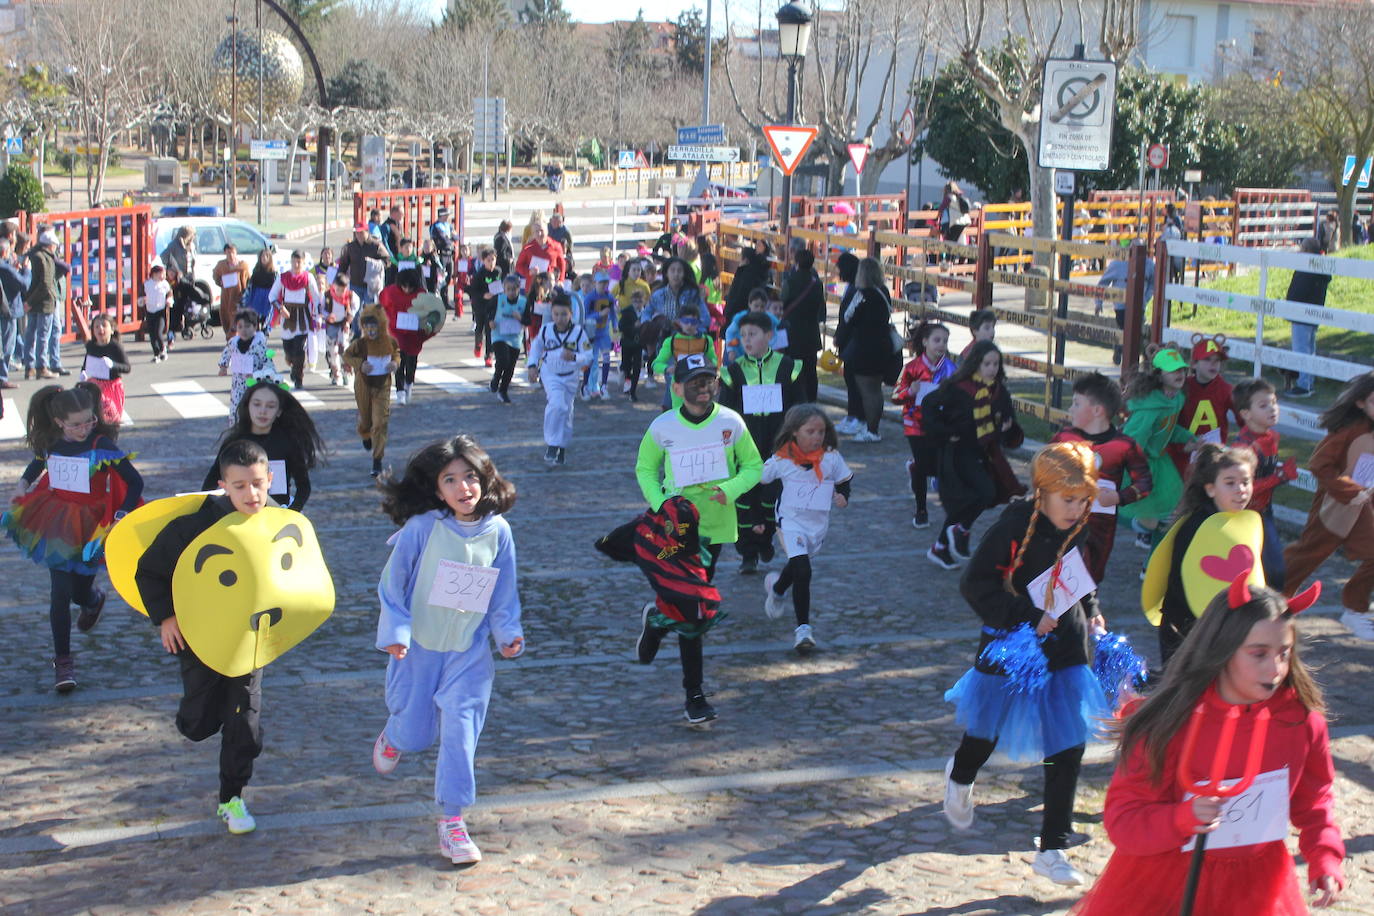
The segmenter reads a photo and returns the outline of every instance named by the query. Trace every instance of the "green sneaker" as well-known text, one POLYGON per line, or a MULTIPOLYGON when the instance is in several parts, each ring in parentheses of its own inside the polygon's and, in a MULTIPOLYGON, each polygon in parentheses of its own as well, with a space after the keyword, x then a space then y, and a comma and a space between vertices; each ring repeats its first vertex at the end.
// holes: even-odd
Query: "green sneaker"
POLYGON ((220 804, 217 809, 217 815, 226 825, 229 833, 235 835, 246 834, 255 831, 256 823, 241 797, 235 796, 225 803, 220 804))

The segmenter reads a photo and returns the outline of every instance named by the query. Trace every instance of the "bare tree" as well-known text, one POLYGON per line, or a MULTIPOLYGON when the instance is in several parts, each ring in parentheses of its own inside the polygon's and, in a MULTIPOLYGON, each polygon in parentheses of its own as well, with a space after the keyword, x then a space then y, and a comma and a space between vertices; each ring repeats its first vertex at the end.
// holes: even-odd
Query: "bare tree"
POLYGON ((1069 52, 1073 42, 1092 48, 1104 59, 1123 62, 1136 47, 1140 30, 1140 0, 1098 0, 1069 4, 1067 0, 1033 3, 1028 0, 959 0, 959 15, 951 19, 949 40, 975 85, 995 105, 1001 124, 1016 137, 1027 155, 1034 235, 1051 238, 1055 233, 1056 216, 1052 170, 1039 167, 1040 101, 1045 60, 1069 52), (1005 79, 994 65, 992 56, 1010 49, 1014 60, 1012 79, 1005 79), (1089 43, 1087 27, 1089 22, 1096 24, 1089 43), (1003 46, 1003 40, 1010 35, 1020 39, 1003 46))

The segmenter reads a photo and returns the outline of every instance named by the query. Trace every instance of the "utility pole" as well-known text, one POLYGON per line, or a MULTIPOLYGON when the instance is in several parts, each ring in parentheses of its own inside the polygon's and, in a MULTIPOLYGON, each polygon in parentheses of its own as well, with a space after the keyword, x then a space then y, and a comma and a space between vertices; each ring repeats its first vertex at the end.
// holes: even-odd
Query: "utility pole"
POLYGON ((237 14, 238 0, 233 0, 231 23, 231 112, 230 135, 228 139, 230 154, 226 165, 228 174, 228 190, 227 194, 228 212, 238 213, 236 187, 237 139, 237 72, 238 68, 237 39, 239 20, 237 14))

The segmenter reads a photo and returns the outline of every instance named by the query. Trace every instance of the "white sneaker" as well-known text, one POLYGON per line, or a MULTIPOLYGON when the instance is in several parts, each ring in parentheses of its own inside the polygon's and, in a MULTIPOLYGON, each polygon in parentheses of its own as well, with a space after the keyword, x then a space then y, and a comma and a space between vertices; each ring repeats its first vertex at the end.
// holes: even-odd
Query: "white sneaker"
POLYGON ((257 826, 255 820, 249 812, 241 797, 235 796, 227 802, 217 806, 217 816, 226 824, 229 834, 240 835, 253 832, 257 826))
POLYGON ((953 756, 946 762, 945 773, 946 783, 943 807, 943 812, 948 821, 959 830, 968 830, 972 827, 974 819, 974 807, 972 799, 973 784, 965 785, 954 782, 950 777, 954 762, 953 756))
POLYGON ((818 646, 812 634, 812 627, 808 624, 801 624, 796 627, 794 633, 794 650, 803 655, 808 654, 818 646))
POLYGON ((1047 878, 1057 884, 1072 887, 1086 884, 1085 876, 1069 862, 1063 850, 1059 849, 1050 849, 1037 853, 1032 864, 1033 872, 1047 878))
POLYGON ((626 394, 630 393, 631 385, 629 380, 625 380, 622 384, 622 393, 626 394))
POLYGON ((861 422, 852 417, 847 417, 836 425, 836 431, 841 434, 846 435, 853 435, 864 428, 861 422))
POLYGON ((772 619, 780 618, 786 610, 785 601, 785 596, 776 594, 773 587, 780 578, 780 572, 770 572, 764 578, 764 588, 765 592, 764 609, 768 617, 772 619))
POLYGON ((1348 629, 1356 637, 1369 641, 1374 641, 1374 623, 1369 614, 1360 613, 1346 608, 1340 618, 1340 623, 1348 629))
POLYGON ((881 441, 881 436, 874 432, 869 431, 866 427, 862 427, 854 436, 852 441, 856 443, 876 443, 881 441))
POLYGON ((394 771, 398 765, 401 758, 401 752, 388 742, 384 729, 375 740, 372 756, 372 760, 374 767, 379 774, 388 775, 394 771))
POLYGON ((397 404, 402 406, 407 404, 409 394, 407 389, 400 389, 395 392, 395 399, 397 404))
POLYGON ((482 858, 481 851, 469 836, 463 819, 461 815, 451 818, 439 818, 438 829, 441 855, 448 857, 453 864, 462 864, 479 862, 482 858))

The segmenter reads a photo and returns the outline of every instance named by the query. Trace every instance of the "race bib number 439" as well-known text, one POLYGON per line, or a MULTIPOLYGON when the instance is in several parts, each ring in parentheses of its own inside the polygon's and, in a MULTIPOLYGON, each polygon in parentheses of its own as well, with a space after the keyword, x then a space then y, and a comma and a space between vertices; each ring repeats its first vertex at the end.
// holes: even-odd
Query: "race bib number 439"
POLYGON ((84 494, 90 494, 89 460, 85 457, 50 455, 47 459, 47 471, 50 478, 49 482, 52 489, 84 494))
POLYGON ((428 597, 428 603, 433 606, 481 614, 486 614, 500 574, 500 569, 470 565, 441 558, 428 597))

